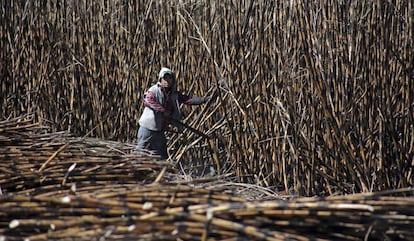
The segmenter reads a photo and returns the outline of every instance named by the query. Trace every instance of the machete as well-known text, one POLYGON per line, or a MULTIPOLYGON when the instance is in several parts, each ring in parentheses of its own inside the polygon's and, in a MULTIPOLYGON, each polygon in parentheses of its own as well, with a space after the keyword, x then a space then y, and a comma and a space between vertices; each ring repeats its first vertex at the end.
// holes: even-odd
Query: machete
POLYGON ((211 139, 209 138, 211 137, 206 134, 186 124, 178 120, 171 118, 170 121, 174 124, 181 126, 191 131, 192 132, 197 134, 207 139, 211 139))

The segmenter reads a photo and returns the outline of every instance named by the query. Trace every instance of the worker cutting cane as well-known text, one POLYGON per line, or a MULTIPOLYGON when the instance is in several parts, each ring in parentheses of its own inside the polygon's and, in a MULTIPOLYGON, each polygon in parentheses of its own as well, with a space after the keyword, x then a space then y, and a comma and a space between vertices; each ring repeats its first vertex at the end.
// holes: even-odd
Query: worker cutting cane
POLYGON ((138 141, 136 148, 135 153, 139 153, 142 149, 147 149, 151 151, 156 155, 160 155, 161 159, 168 159, 167 147, 167 143, 165 135, 165 131, 172 120, 180 122, 181 114, 179 106, 181 102, 188 105, 200 105, 208 101, 209 97, 193 97, 181 93, 177 91, 177 83, 174 72, 168 68, 164 67, 159 71, 158 78, 158 82, 154 85, 150 87, 144 95, 144 110, 139 120, 138 141))

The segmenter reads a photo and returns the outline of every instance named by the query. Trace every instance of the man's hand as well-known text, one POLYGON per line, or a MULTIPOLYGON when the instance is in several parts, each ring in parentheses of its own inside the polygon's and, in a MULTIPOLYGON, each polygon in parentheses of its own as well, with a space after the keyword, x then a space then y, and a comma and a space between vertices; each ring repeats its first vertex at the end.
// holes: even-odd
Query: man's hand
POLYGON ((211 96, 204 96, 203 99, 204 97, 203 103, 207 103, 211 98, 211 96))
POLYGON ((171 117, 171 111, 165 110, 167 111, 162 112, 164 117, 164 121, 163 128, 164 130, 168 129, 169 123, 170 125, 171 117))
POLYGON ((163 116, 168 119, 168 117, 169 119, 171 115, 171 111, 166 110, 163 112, 163 116))

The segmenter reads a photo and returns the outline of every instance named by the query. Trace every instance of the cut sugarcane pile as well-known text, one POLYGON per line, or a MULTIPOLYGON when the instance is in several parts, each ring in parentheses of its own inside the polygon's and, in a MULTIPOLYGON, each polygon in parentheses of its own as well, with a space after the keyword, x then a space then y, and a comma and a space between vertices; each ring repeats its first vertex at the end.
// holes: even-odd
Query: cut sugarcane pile
POLYGON ((31 240, 97 240, 101 238, 108 240, 319 240, 388 240, 410 240, 414 234, 413 224, 414 220, 414 199, 406 197, 395 197, 383 195, 354 195, 321 199, 315 198, 284 201, 283 200, 246 202, 241 198, 211 190, 181 186, 159 185, 141 186, 114 186, 79 190, 70 194, 45 196, 7 195, 0 198, 0 232, 9 240, 20 240, 24 238, 31 240))
POLYGON ((251 201, 239 196, 234 186, 207 182, 215 179, 184 181, 173 180, 175 169, 166 162, 162 162, 149 155, 130 155, 131 147, 124 144, 99 140, 73 137, 63 132, 55 133, 28 118, 0 122, 0 184, 3 192, 0 198, 0 240, 208 240, 410 240, 414 235, 414 189, 407 188, 380 193, 360 194, 319 198, 295 198, 251 201), (166 174, 160 175, 165 166, 166 174))
POLYGON ((152 181, 162 168, 171 166, 166 162, 157 160, 149 155, 130 155, 133 146, 116 142, 104 141, 98 139, 73 137, 65 132, 49 132, 49 128, 30 118, 18 118, 7 121, 0 122, 0 186, 4 193, 15 192, 22 192, 29 193, 42 191, 46 192, 58 189, 65 189, 69 186, 77 185, 78 187, 94 185, 109 185, 115 183, 123 184, 152 181))

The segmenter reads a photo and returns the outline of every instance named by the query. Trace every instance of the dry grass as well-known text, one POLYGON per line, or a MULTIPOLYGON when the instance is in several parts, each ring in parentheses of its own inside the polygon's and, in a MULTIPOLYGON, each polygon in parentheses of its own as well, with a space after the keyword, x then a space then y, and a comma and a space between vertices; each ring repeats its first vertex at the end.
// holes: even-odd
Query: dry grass
POLYGON ((409 1, 269 1, 142 1, 69 1, 61 2, 50 0, 16 2, 2 1, 0 11, 1 84, 0 113, 2 120, 30 112, 53 123, 56 131, 67 130, 80 136, 90 133, 94 137, 132 142, 137 131, 137 121, 141 112, 142 94, 155 79, 158 69, 165 65, 175 69, 180 80, 179 88, 190 94, 216 93, 219 97, 203 108, 185 108, 186 122, 214 137, 210 142, 187 132, 180 135, 171 134, 170 151, 174 158, 184 166, 186 172, 194 170, 192 165, 211 166, 219 173, 234 173, 239 181, 258 184, 301 195, 365 192, 413 186, 412 168, 414 156, 413 43, 413 4, 409 1))

